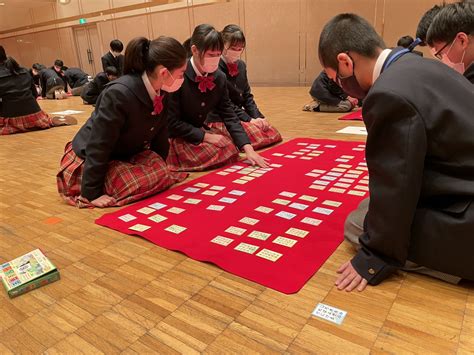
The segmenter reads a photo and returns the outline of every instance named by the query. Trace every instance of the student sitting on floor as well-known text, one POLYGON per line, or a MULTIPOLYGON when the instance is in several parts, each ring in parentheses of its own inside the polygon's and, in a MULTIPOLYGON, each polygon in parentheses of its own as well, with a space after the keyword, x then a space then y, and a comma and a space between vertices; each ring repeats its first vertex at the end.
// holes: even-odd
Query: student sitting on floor
POLYGON ((90 104, 95 105, 97 100, 99 96, 105 88, 108 83, 118 78, 118 70, 114 67, 107 67, 105 72, 99 73, 93 80, 93 81, 86 85, 82 92, 81 97, 85 104, 90 104))
POLYGON ((72 96, 80 96, 84 88, 89 82, 90 76, 81 69, 79 68, 73 68, 63 67, 64 74, 67 81, 71 89, 72 96))
MULTIPOLYGON (((224 43, 224 48, 223 53, 219 62, 219 69, 227 76, 227 86, 229 93, 229 97, 232 102, 235 111, 241 122, 241 124, 247 134, 254 149, 259 149, 276 143, 282 140, 280 133, 273 127, 268 122, 258 108, 251 91, 248 81, 246 63, 240 58, 246 44, 245 37, 240 27, 236 25, 227 25, 222 32, 224 43)), ((211 123, 219 120, 219 116, 215 111, 208 114, 209 127, 226 130, 226 128, 220 123, 211 123)), ((226 134, 225 130, 222 134, 226 134)))
POLYGON ((163 36, 151 41, 141 36, 130 41, 125 52, 124 75, 110 83, 99 97, 95 110, 71 142, 67 143, 60 170, 57 176, 58 191, 67 203, 80 207, 95 207, 121 206, 157 193, 184 179, 187 174, 170 172, 165 162, 169 148, 167 122, 168 96, 167 91, 173 91, 180 87, 186 62, 186 52, 180 43, 173 38, 163 36))
POLYGON ((348 112, 357 106, 358 100, 349 96, 332 80, 328 77, 324 69, 314 81, 309 93, 313 99, 313 101, 303 107, 303 111, 324 112, 348 112))
POLYGON ((425 59, 404 48, 386 49, 384 42, 368 22, 355 14, 340 14, 326 24, 320 36, 319 47, 319 58, 329 77, 338 81, 345 92, 354 97, 364 98, 363 115, 368 134, 366 148, 366 157, 370 179, 370 200, 365 200, 346 220, 345 237, 360 248, 355 257, 341 266, 338 271, 341 275, 335 283, 339 289, 362 291, 367 284, 376 285, 398 269, 422 272, 451 281, 461 278, 474 280, 472 251, 474 247, 474 130, 474 92, 470 83, 457 73, 435 60, 425 59))
POLYGON ((248 159, 251 163, 264 167, 268 166, 264 158, 255 152, 235 112, 228 93, 226 75, 217 69, 224 45, 221 33, 210 25, 202 24, 194 29, 190 42, 192 57, 188 60, 183 83, 181 89, 172 95, 169 112, 170 150, 168 161, 170 169, 180 171, 200 171, 237 161, 240 149, 244 150, 248 159), (219 120, 226 129, 209 128, 205 123, 207 115, 214 109, 219 120))
POLYGON ((40 72, 46 68, 47 67, 43 65, 35 62, 29 70, 29 72, 33 80, 36 89, 34 95, 36 97, 40 97, 42 92, 40 80, 40 72))
POLYGON ((16 61, 10 57, 7 58, 4 48, 0 45, 0 135, 5 135, 10 134, 50 128, 56 126, 76 124, 77 122, 74 118, 69 116, 63 117, 52 117, 42 111, 35 98, 37 91, 29 72, 24 68, 20 67, 16 61))
POLYGON ((116 39, 110 42, 110 51, 104 55, 103 55, 101 59, 103 70, 105 73, 106 68, 112 66, 116 68, 119 76, 123 75, 124 63, 124 57, 121 53, 123 50, 123 44, 120 40, 116 39))
POLYGON ((49 99, 63 99, 67 98, 68 85, 67 80, 62 70, 63 65, 63 61, 57 59, 52 67, 40 71, 40 82, 42 90, 42 97, 49 99))
POLYGON ((430 25, 427 36, 427 42, 435 56, 444 63, 465 76, 474 85, 474 2, 467 2, 449 4, 441 9, 430 25))

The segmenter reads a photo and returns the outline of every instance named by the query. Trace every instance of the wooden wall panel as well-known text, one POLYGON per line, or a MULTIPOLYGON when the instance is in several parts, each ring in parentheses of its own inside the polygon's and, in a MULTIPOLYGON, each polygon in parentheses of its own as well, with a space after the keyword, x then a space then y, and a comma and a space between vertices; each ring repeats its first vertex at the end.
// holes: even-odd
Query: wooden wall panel
POLYGON ((98 11, 105 10, 110 8, 110 4, 109 0, 92 0, 94 1, 88 0, 80 0, 82 9, 82 13, 86 13, 98 11))
POLYGON ((219 3, 214 4, 206 6, 197 7, 191 8, 191 13, 193 17, 194 27, 200 24, 207 23, 213 25, 217 30, 221 31, 225 25, 230 24, 236 24, 241 25, 239 17, 238 4, 237 0, 230 0, 229 2, 219 3))
POLYGON ((40 32, 35 34, 36 46, 40 49, 41 63, 49 67, 53 65, 55 60, 60 58, 62 54, 60 50, 59 37, 58 30, 52 30, 48 31, 40 32))
POLYGON ((151 13, 150 18, 152 29, 151 37, 156 38, 162 35, 171 36, 182 42, 191 36, 192 29, 190 28, 188 16, 188 11, 185 7, 184 9, 179 9, 163 12, 151 13))
POLYGON ((36 7, 32 9, 31 10, 34 24, 35 23, 40 23, 55 20, 56 18, 56 11, 55 4, 53 3, 48 3, 43 6, 36 7))
POLYGON ((25 66, 20 55, 20 50, 18 41, 19 39, 15 37, 13 38, 9 38, 0 40, 0 45, 3 46, 7 55, 13 57, 20 65, 25 66))
POLYGON ((74 40, 72 28, 63 28, 58 30, 61 58, 64 62, 66 66, 71 67, 78 67, 79 65, 78 61, 78 57, 74 40))
POLYGON ((40 48, 36 40, 36 34, 27 34, 29 35, 18 36, 17 38, 20 54, 18 59, 21 60, 21 65, 29 68, 34 63, 42 63, 42 59, 41 55, 40 48))
MULTIPOLYGON (((103 21, 97 23, 98 33, 99 31, 99 37, 101 41, 102 45, 103 54, 104 54, 109 51, 110 47, 110 42, 116 38, 115 33, 114 35, 113 21, 103 21)), ((126 43, 124 43, 125 47, 126 43)))
POLYGON ((123 42, 125 47, 128 42, 132 39, 139 36, 143 36, 149 38, 151 37, 148 31, 147 18, 146 14, 141 16, 132 17, 128 18, 116 19, 115 21, 117 33, 117 38, 123 42))
POLYGON ((57 4, 56 7, 56 14, 57 18, 62 18, 75 16, 81 14, 80 8, 80 0, 71 0, 70 3, 66 4, 57 4))

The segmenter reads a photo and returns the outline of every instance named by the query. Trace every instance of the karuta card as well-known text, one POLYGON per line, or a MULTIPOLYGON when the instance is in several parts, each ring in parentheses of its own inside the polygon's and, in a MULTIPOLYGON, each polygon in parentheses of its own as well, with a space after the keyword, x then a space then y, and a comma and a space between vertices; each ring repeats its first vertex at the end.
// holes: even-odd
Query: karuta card
POLYGON ((288 205, 291 201, 283 199, 278 199, 280 198, 273 200, 272 202, 276 204, 283 205, 288 205))
POLYGON ((273 240, 273 243, 292 248, 297 242, 297 240, 292 239, 280 236, 273 240))
POLYGON ((260 177, 264 174, 258 173, 251 173, 247 176, 254 177, 260 177))
POLYGON ((167 217, 157 214, 149 217, 148 218, 148 219, 154 222, 159 223, 167 219, 167 217))
POLYGON ((191 204, 198 204, 203 200, 197 199, 189 198, 185 200, 184 203, 191 204))
POLYGON ((270 165, 271 167, 278 168, 284 166, 282 164, 278 164, 274 163, 270 165))
POLYGON ((341 188, 337 188, 333 187, 334 188, 330 188, 329 191, 332 192, 340 193, 344 193, 346 190, 341 188))
POLYGON ((289 212, 283 211, 281 211, 277 213, 276 216, 289 220, 293 219, 297 215, 289 212))
POLYGON ((229 175, 229 173, 224 171, 221 171, 216 173, 218 175, 224 176, 229 175))
POLYGON ((274 156, 281 157, 285 154, 279 153, 273 153, 272 155, 274 156))
POLYGON ((211 190, 215 190, 220 191, 224 190, 226 188, 223 186, 218 186, 217 185, 210 187, 211 190))
POLYGON ((344 178, 348 178, 355 179, 359 178, 359 175, 351 174, 346 174, 345 173, 344 178))
POLYGON ((340 178, 339 181, 343 183, 348 183, 350 184, 354 182, 355 181, 354 179, 340 178))
POLYGON ((176 207, 172 207, 167 210, 167 211, 171 213, 178 214, 179 214, 185 211, 185 209, 180 208, 176 207))
POLYGON ((306 236, 310 233, 307 231, 296 228, 292 228, 294 227, 290 228, 284 233, 291 235, 301 238, 307 237, 306 236))
POLYGON ((330 182, 329 181, 319 180, 315 180, 314 182, 313 180, 313 184, 326 186, 330 184, 330 182))
POLYGON ((214 196, 218 194, 219 192, 220 191, 212 190, 206 190, 202 192, 203 195, 214 196))
POLYGON ((300 158, 300 159, 305 160, 312 160, 312 158, 310 157, 303 156, 301 157, 300 158))
POLYGON ((359 175, 364 173, 363 172, 358 170, 348 170, 347 173, 351 174, 355 174, 359 175))
POLYGON ((334 171, 332 172, 338 172, 343 173, 348 169, 338 168, 334 168, 330 170, 334 171))
POLYGON ((226 206, 218 205, 210 205, 205 209, 209 210, 218 211, 222 211, 225 207, 226 206))
POLYGON ((294 155, 286 155, 283 157, 293 159, 297 157, 294 155))
POLYGON ((252 231, 248 236, 248 237, 261 240, 266 240, 272 235, 269 233, 267 233, 259 231, 252 231))
POLYGON ((265 213, 267 214, 273 211, 275 209, 263 206, 260 206, 256 208, 255 207, 255 211, 265 213))
POLYGON ((197 183, 193 186, 200 188, 205 188, 209 186, 209 184, 207 183, 197 183))
POLYGON ((134 216, 130 214, 126 214, 124 215, 123 215, 119 217, 118 218, 123 221, 126 222, 128 222, 136 219, 137 217, 134 216))
POLYGON ((319 174, 323 174, 327 171, 325 170, 314 169, 310 172, 314 173, 319 174))
POLYGON ((322 174, 318 174, 310 172, 311 173, 307 173, 304 175, 308 176, 313 177, 318 177, 322 174))
POLYGON ((305 201, 313 202, 317 200, 317 197, 309 195, 303 195, 298 198, 305 201))
POLYGON ((352 159, 355 157, 353 156, 348 155, 345 155, 341 156, 341 158, 348 159, 352 159))
POLYGON ((322 180, 333 181, 337 179, 337 177, 331 176, 322 176, 320 179, 322 180))
POLYGON ((317 317, 334 323, 340 325, 342 324, 347 314, 347 312, 334 307, 319 303, 315 309, 312 313, 313 315, 317 317))
POLYGON ((144 207, 136 211, 138 212, 142 214, 143 214, 147 215, 152 213, 156 211, 155 210, 154 208, 144 207))
POLYGON ((161 203, 157 202, 155 202, 157 203, 150 204, 149 207, 156 209, 154 210, 159 210, 166 207, 168 205, 164 204, 161 203))
POLYGON ((294 208, 300 210, 306 210, 309 206, 305 204, 297 203, 296 202, 291 204, 290 203, 289 207, 294 208))
POLYGON ((234 183, 240 184, 242 185, 247 183, 248 182, 247 180, 237 179, 232 182, 234 183))
POLYGON ((294 193, 286 191, 282 191, 282 192, 278 194, 281 196, 288 197, 292 198, 292 197, 296 196, 296 193, 294 193))
POLYGON ((302 146, 306 146, 310 143, 300 142, 296 144, 302 146))
POLYGON ((193 187, 190 187, 186 188, 182 191, 194 193, 199 191, 200 189, 201 188, 193 187))
POLYGON ((346 188, 350 187, 350 184, 342 183, 339 182, 334 184, 335 187, 346 188))
POLYGON ((230 167, 232 169, 239 170, 245 167, 239 165, 235 165, 230 167))
POLYGON ((242 180, 251 181, 255 179, 254 177, 248 176, 244 176, 239 180, 242 180))
POLYGON ((226 232, 232 234, 241 236, 242 235, 246 232, 246 229, 241 228, 233 226, 229 226, 225 231, 226 232))
POLYGON ((233 239, 221 236, 217 236, 211 240, 212 243, 219 244, 225 246, 227 246, 233 242, 233 239))
POLYGON ((334 210, 325 208, 318 207, 314 209, 313 208, 313 212, 326 215, 330 215, 334 210))
POLYGON ((363 196, 367 193, 363 191, 353 190, 351 190, 347 192, 348 194, 358 196, 363 196))
POLYGON ((340 168, 350 169, 352 166, 353 165, 343 164, 338 164, 337 167, 340 168))
POLYGON ((322 202, 323 205, 335 207, 339 207, 343 204, 341 202, 329 200, 324 200, 326 201, 322 202))
POLYGON ((243 195, 247 192, 243 191, 237 190, 233 190, 228 193, 231 195, 241 196, 243 195))
POLYGON ((235 202, 237 200, 234 198, 226 197, 222 197, 224 198, 219 199, 219 202, 227 203, 231 204, 235 202))
POLYGON ((324 190, 326 187, 327 186, 319 185, 310 185, 309 189, 310 188, 311 189, 320 190, 324 190))
POLYGON ((175 234, 179 234, 186 230, 188 228, 174 224, 166 228, 165 229, 165 230, 175 234))
POLYGON ((317 219, 309 217, 306 217, 301 220, 302 224, 303 223, 315 226, 317 226, 322 223, 322 220, 317 219))
POLYGON ((369 190, 368 186, 367 186, 358 185, 353 188, 357 190, 369 191, 369 190))
POLYGON ((338 177, 342 176, 342 173, 336 172, 330 171, 332 172, 328 172, 327 175, 329 176, 333 176, 338 177))
POLYGON ((263 249, 257 253, 256 256, 260 257, 273 262, 277 261, 282 255, 282 254, 277 252, 266 249, 263 249))
POLYGON ((260 248, 257 246, 246 243, 241 243, 235 247, 234 250, 237 250, 245 253, 252 254, 260 248))
POLYGON ((136 224, 128 228, 131 230, 141 232, 145 231, 151 228, 151 227, 146 225, 140 224, 136 224))
POLYGON ((183 196, 175 194, 174 194, 167 196, 167 198, 173 200, 177 201, 183 198, 183 196))
POLYGON ((250 225, 254 225, 258 223, 259 221, 260 220, 248 217, 245 217, 241 219, 240 218, 239 222, 250 225))

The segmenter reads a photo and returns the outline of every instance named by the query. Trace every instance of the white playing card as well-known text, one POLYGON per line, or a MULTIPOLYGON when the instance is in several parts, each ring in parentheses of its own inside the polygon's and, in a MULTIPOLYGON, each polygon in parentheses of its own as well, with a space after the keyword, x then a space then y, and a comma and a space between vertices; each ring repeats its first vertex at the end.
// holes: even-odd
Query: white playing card
POLYGON ((291 201, 283 199, 278 199, 280 198, 273 200, 272 202, 276 204, 283 205, 288 205, 291 201))
POLYGON ((328 148, 336 148, 336 145, 326 145, 323 147, 328 148))
POLYGON ((335 183, 334 186, 343 188, 347 188, 350 187, 350 184, 342 183, 335 183))
POLYGON ((319 190, 323 190, 327 187, 326 186, 318 185, 312 185, 308 188, 313 189, 319 190))
POLYGON ((193 186, 200 188, 205 188, 209 186, 209 184, 205 183, 197 183, 193 186))
POLYGON ((348 183, 350 184, 354 182, 355 181, 354 179, 340 178, 339 181, 343 183, 348 183))
POLYGON ((359 178, 359 175, 351 174, 346 174, 345 173, 344 178, 348 178, 355 179, 359 178))
POLYGON ((332 192, 340 193, 344 193, 346 190, 341 188, 337 188, 333 187, 334 188, 330 188, 329 191, 332 192))
POLYGON ((250 225, 254 225, 258 223, 259 221, 260 220, 248 217, 245 217, 241 219, 240 218, 239 222, 250 225))
POLYGON ((248 176, 244 176, 239 179, 242 180, 251 181, 255 179, 254 177, 248 176))
POLYGON ((185 209, 180 208, 176 207, 172 207, 167 210, 167 211, 171 213, 178 214, 179 214, 185 211, 185 209))
POLYGON ((322 202, 323 205, 335 207, 339 207, 343 204, 341 202, 329 200, 324 200, 326 201, 322 202))
POLYGON ((247 183, 248 182, 247 180, 237 179, 232 182, 234 183, 240 184, 242 185, 247 183))
POLYGON ((317 157, 321 155, 320 153, 308 153, 308 156, 313 157, 317 157))
POLYGON ((243 235, 246 231, 246 229, 241 228, 233 226, 230 226, 224 231, 231 234, 239 235, 239 236, 243 235))
POLYGON ((232 169, 239 170, 245 167, 239 165, 235 165, 230 167, 232 169))
POLYGON ((311 150, 309 149, 300 149, 299 151, 307 153, 307 152, 311 152, 311 150))
POLYGON ((313 208, 313 212, 322 214, 326 215, 330 215, 334 210, 325 208, 318 207, 314 209, 313 208))
POLYGON ((324 170, 314 169, 310 172, 318 174, 322 174, 326 173, 326 170, 324 170))
POLYGON ((248 236, 248 237, 261 240, 266 240, 272 235, 269 233, 267 233, 259 231, 252 231, 248 236))
POLYGON ((306 217, 301 220, 302 224, 303 223, 315 226, 317 226, 322 223, 322 221, 318 219, 307 217, 306 217))
POLYGON ((229 173, 224 171, 217 172, 218 175, 224 176, 229 175, 229 173))
POLYGON ((324 180, 333 181, 337 179, 337 177, 331 176, 324 176, 319 179, 324 180))
POLYGON ((283 254, 279 253, 266 249, 263 249, 257 253, 256 256, 260 257, 273 262, 277 261, 282 255, 283 254))
POLYGON ((291 154, 296 155, 304 155, 304 152, 294 152, 291 154))
POLYGON ((290 220, 296 216, 297 215, 289 212, 283 211, 281 211, 277 213, 276 216, 286 219, 290 220))
POLYGON ((329 176, 333 176, 338 177, 342 176, 342 173, 336 172, 330 171, 332 172, 328 172, 327 175, 329 176))
POLYGON ((363 174, 363 172, 359 170, 349 170, 346 172, 350 174, 354 174, 358 175, 363 174))
POLYGON ((210 190, 206 190, 202 192, 203 195, 214 196, 218 194, 219 192, 220 191, 210 190))
POLYGON ((231 204, 235 202, 237 200, 234 198, 226 197, 222 197, 224 198, 219 199, 219 202, 227 203, 231 204))
POLYGON ((337 167, 340 168, 350 169, 352 166, 353 165, 343 164, 338 164, 337 167))
POLYGON ((290 228, 284 233, 291 235, 301 238, 303 238, 309 234, 309 232, 307 231, 295 228, 290 228))
POLYGON ((342 173, 346 171, 348 169, 340 168, 334 168, 330 170, 337 172, 341 172, 342 173))
POLYGON ((341 158, 348 159, 353 159, 354 157, 355 156, 346 155, 342 155, 341 158))
POLYGON ((233 242, 233 239, 221 236, 217 236, 211 240, 212 243, 219 244, 225 246, 227 246, 233 242))
POLYGON ((310 143, 300 142, 296 144, 302 146, 306 146, 310 143))
POLYGON ((183 198, 183 196, 175 194, 173 194, 166 197, 169 199, 174 200, 176 201, 179 200, 183 198))
POLYGON ((258 173, 251 173, 247 176, 256 177, 260 177, 264 174, 258 173))
POLYGON ((158 210, 166 207, 168 205, 164 204, 161 203, 157 202, 155 202, 157 203, 150 204, 149 207, 154 208, 156 210, 158 210))
POLYGON ((307 173, 304 175, 312 177, 317 177, 321 175, 322 174, 318 174, 310 172, 311 173, 307 173))
POLYGON ((228 193, 231 195, 241 196, 243 195, 247 192, 243 191, 237 190, 233 190, 228 193))
POLYGON ((218 211, 222 211, 225 207, 226 206, 218 205, 210 205, 205 209, 209 210, 218 211))
POLYGON ((315 309, 312 313, 315 316, 334 323, 340 325, 342 324, 347 314, 347 312, 334 307, 319 303, 315 309))
POLYGON ((165 230, 175 234, 179 234, 186 230, 187 228, 185 227, 173 224, 166 228, 165 229, 165 230))
POLYGON ((296 193, 294 193, 286 191, 282 191, 282 192, 278 194, 281 196, 288 197, 292 198, 292 197, 296 196, 296 193))
POLYGON ((275 209, 263 206, 258 206, 260 207, 255 208, 255 212, 256 211, 268 214, 269 213, 273 211, 275 209))
POLYGON ((366 171, 368 171, 368 168, 366 167, 356 167, 357 170, 366 171))
POLYGON ((309 195, 303 195, 298 198, 305 201, 313 202, 317 200, 317 197, 309 195))
POLYGON ((142 214, 143 214, 147 215, 152 213, 155 212, 155 209, 147 207, 143 207, 136 211, 138 212, 142 214))
POLYGON ((182 191, 193 193, 197 192, 201 189, 199 188, 193 187, 190 187, 186 188, 182 191))
POLYGON ((337 158, 339 159, 335 159, 335 161, 340 162, 348 162, 349 160, 350 159, 337 158))
POLYGON ((211 190, 215 190, 220 191, 224 190, 226 188, 223 186, 218 186, 217 185, 210 187, 211 190))
POLYGON ((185 200, 184 203, 191 204, 198 204, 203 200, 197 199, 189 198, 185 200))
POLYGON ((314 183, 313 184, 326 186, 330 184, 330 182, 322 180, 316 180, 312 182, 314 183))
POLYGON ((274 163, 269 165, 272 167, 277 168, 282 167, 282 164, 278 164, 274 163))
POLYGON ((130 214, 126 214, 124 215, 123 215, 119 217, 118 218, 123 221, 126 222, 128 222, 136 219, 137 217, 134 216, 130 214))
POLYGON ((362 180, 359 181, 359 184, 368 185, 369 181, 367 180, 362 179, 362 180))
POLYGON ((294 155, 284 155, 285 158, 288 158, 293 159, 297 157, 294 155))
POLYGON ((256 252, 254 251, 257 251, 259 247, 257 246, 246 243, 241 243, 235 247, 234 250, 237 250, 245 253, 252 254, 256 252))
POLYGON ((354 190, 350 190, 349 192, 348 190, 348 194, 353 195, 359 196, 363 196, 367 193, 363 191, 354 190))
POLYGON ((305 204, 297 203, 296 202, 291 204, 290 203, 289 207, 294 208, 300 210, 304 210, 308 208, 309 206, 305 204))
POLYGON ((305 160, 312 160, 312 158, 311 157, 307 157, 303 156, 304 157, 300 157, 300 159, 305 160))
POLYGON ((357 165, 367 167, 367 163, 363 162, 362 162, 357 165))
POLYGON ((148 219, 154 222, 159 223, 167 219, 167 217, 157 214, 149 217, 148 218, 148 219))
POLYGON ((238 171, 234 169, 232 169, 228 168, 230 169, 225 169, 224 172, 232 173, 238 171))
POLYGON ((297 242, 297 240, 292 239, 280 236, 278 236, 274 241, 273 239, 273 243, 285 246, 290 248, 294 246, 297 242))
POLYGON ((364 186, 358 185, 354 187, 354 189, 366 191, 370 191, 369 190, 368 186, 364 186))
POLYGON ((140 224, 136 224, 128 228, 131 230, 138 231, 138 232, 142 232, 147 230, 151 228, 151 227, 146 225, 140 224))
POLYGON ((353 151, 364 151, 364 148, 352 148, 353 151))
POLYGON ((275 156, 280 157, 284 155, 285 154, 279 153, 274 153, 271 155, 275 156))

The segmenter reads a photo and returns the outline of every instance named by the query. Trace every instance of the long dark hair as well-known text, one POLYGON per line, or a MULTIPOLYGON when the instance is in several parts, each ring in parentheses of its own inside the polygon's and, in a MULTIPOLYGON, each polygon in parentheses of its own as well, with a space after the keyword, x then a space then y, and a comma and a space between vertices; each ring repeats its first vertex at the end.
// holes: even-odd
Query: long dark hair
POLYGON ((246 44, 246 40, 243 32, 241 28, 237 25, 233 24, 228 24, 230 25, 225 26, 221 33, 225 44, 228 43, 230 48, 236 45, 242 45, 244 48, 246 44))
POLYGON ((159 38, 151 41, 144 37, 138 37, 131 40, 128 44, 125 51, 124 68, 124 74, 141 73, 145 71, 148 73, 152 73, 158 65, 162 65, 171 71, 184 65, 187 58, 185 49, 176 39, 164 36, 160 36, 159 38))
MULTIPOLYGON (((215 50, 223 52, 224 47, 224 42, 221 33, 216 30, 212 25, 206 24, 200 24, 195 28, 191 37, 188 43, 189 45, 189 52, 192 45, 195 45, 202 55, 206 52, 210 50, 215 50)), ((186 41, 185 44, 188 42, 186 41)))
POLYGON ((3 64, 12 74, 17 75, 19 74, 20 67, 19 65, 14 58, 10 57, 7 57, 5 50, 3 46, 0 46, 0 64, 3 64))

